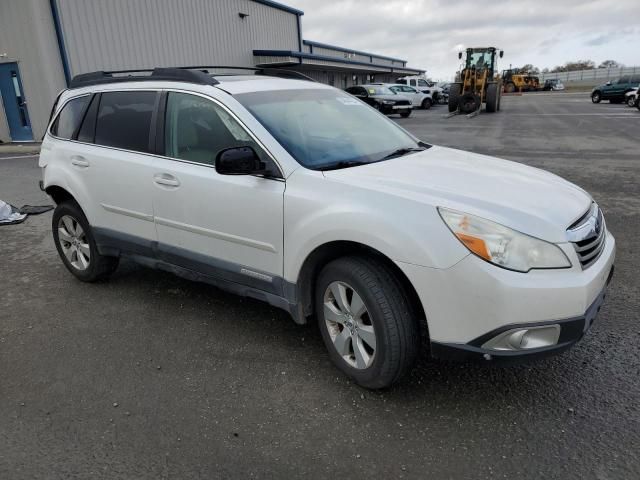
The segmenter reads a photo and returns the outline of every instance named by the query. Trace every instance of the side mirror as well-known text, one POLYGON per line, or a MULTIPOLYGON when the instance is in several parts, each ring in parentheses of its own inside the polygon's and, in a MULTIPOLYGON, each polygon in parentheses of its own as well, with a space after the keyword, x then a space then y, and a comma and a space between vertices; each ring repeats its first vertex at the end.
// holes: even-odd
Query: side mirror
POLYGON ((265 163, 261 161, 257 154, 251 146, 244 146, 242 147, 234 147, 223 150, 219 152, 216 158, 215 165, 216 170, 219 174, 226 175, 247 175, 265 173, 265 163))
POLYGON ((499 54, 499 57, 502 58, 503 58, 504 52, 502 49, 499 54))
POLYGON ((462 59, 462 52, 458 52, 458 58, 461 59, 462 59))

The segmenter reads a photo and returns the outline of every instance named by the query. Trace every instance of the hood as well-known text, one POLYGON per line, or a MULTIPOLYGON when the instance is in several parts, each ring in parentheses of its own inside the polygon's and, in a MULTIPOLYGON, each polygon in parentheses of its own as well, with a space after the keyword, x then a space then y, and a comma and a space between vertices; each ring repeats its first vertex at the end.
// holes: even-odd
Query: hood
POLYGON ((356 167, 324 172, 327 179, 402 197, 421 202, 432 207, 442 206, 486 218, 521 232, 555 243, 566 242, 566 229, 589 209, 592 199, 584 190, 549 172, 510 161, 448 148, 434 146, 424 151, 390 160, 356 167))

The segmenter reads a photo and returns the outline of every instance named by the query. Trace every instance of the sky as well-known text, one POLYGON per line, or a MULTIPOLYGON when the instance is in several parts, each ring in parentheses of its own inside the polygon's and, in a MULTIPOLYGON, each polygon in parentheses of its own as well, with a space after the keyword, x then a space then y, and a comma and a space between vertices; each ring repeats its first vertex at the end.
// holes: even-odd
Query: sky
POLYGON ((426 69, 428 77, 437 80, 451 80, 459 66, 457 51, 464 47, 495 46, 504 50, 504 56, 498 65, 499 69, 531 64, 541 69, 563 64, 567 61, 590 59, 598 63, 611 58, 628 66, 640 66, 640 0, 538 0, 534 1, 496 0, 490 2, 476 0, 280 0, 285 4, 303 10, 302 23, 303 38, 408 60, 408 66, 426 69))

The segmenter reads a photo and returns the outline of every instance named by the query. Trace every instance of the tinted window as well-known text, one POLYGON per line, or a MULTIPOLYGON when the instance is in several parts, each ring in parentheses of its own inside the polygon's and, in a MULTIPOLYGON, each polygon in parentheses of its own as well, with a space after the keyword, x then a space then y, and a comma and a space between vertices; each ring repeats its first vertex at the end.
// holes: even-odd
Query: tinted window
POLYGON ((149 152, 149 138, 152 114, 156 97, 156 92, 149 92, 132 91, 128 92, 107 92, 102 94, 100 102, 96 124, 95 140, 96 144, 143 152, 149 152))
POLYGON ((179 93, 169 93, 167 101, 165 131, 165 155, 174 158, 212 165, 214 165, 217 154, 227 148, 243 146, 251 146, 262 159, 266 155, 249 135, 244 128, 223 109, 211 101, 198 96, 179 93))
POLYGON ((421 79, 418 80, 418 85, 423 86, 429 86, 429 85, 425 80, 421 79))
POLYGON ((87 106, 91 98, 91 94, 85 96, 73 99, 67 102, 54 122, 51 128, 51 133, 56 136, 66 139, 72 139, 75 133, 78 129, 82 120, 87 106))
POLYGON ((396 81, 398 82, 396 83, 401 84, 407 84, 407 80, 405 79, 400 79, 396 81))
POLYGON ((631 83, 637 84, 635 83, 640 83, 640 76, 635 76, 631 78, 631 83))
POLYGON ((625 77, 621 77, 618 81, 617 83, 620 84, 629 83, 630 78, 627 76, 625 77))
POLYGON ((99 103, 100 95, 96 93, 93 97, 84 115, 84 119, 80 128, 77 134, 77 140, 81 142, 90 143, 94 142, 96 120, 97 108, 99 103))
POLYGON ((410 80, 410 85, 412 86, 416 86, 416 80, 410 80))

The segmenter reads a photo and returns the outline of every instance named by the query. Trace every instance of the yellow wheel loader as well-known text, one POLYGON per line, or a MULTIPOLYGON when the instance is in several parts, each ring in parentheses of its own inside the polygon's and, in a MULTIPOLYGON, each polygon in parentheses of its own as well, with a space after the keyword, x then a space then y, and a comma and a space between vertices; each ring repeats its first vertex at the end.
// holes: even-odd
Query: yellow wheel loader
POLYGON ((540 90, 540 86, 539 77, 533 75, 522 73, 517 73, 511 69, 502 71, 502 79, 505 93, 509 93, 525 91, 533 91, 540 90))
MULTIPOLYGON (((459 113, 474 115, 480 112, 483 102, 487 112, 497 112, 500 108, 502 81, 496 74, 496 56, 503 57, 503 51, 499 51, 494 47, 484 47, 480 48, 466 48, 466 56, 463 67, 459 74, 456 82, 451 84, 450 88, 448 108, 452 115, 459 113)), ((463 52, 459 52, 458 57, 462 59, 463 52)))

